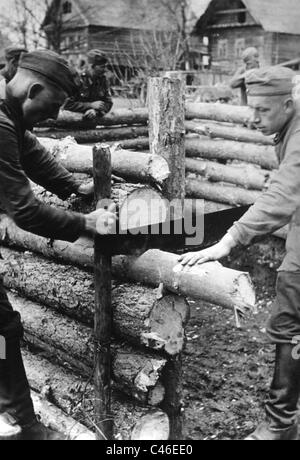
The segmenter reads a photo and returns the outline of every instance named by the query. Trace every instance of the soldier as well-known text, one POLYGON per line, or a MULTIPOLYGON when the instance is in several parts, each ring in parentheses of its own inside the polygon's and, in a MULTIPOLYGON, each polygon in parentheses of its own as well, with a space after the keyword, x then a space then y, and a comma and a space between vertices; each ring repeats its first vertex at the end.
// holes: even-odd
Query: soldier
POLYGON ((88 65, 81 75, 81 84, 80 95, 67 100, 64 109, 69 111, 83 113, 87 119, 94 120, 102 117, 111 110, 113 103, 108 81, 105 74, 108 62, 105 54, 98 50, 93 50, 88 53, 88 65))
POLYGON ((181 264, 190 266, 220 259, 228 255, 236 245, 249 245, 255 237, 270 234, 289 223, 289 230, 286 247, 287 253, 279 272, 277 283, 277 295, 267 330, 270 341, 276 345, 276 356, 274 376, 270 391, 269 399, 266 405, 266 419, 247 440, 298 440, 297 413, 297 405, 300 393, 300 358, 299 353, 300 331, 300 133, 300 113, 299 108, 292 95, 294 75, 292 70, 281 67, 252 70, 246 77, 249 105, 254 111, 254 124, 265 135, 276 134, 276 150, 280 165, 279 171, 273 177, 269 188, 240 220, 235 224, 218 244, 206 250, 185 255, 181 259, 181 264))
POLYGON ((260 64, 259 63, 259 53, 257 49, 253 47, 250 47, 245 50, 242 55, 243 60, 245 65, 237 71, 230 83, 231 88, 234 89, 241 88, 241 105, 246 106, 247 104, 247 97, 245 81, 245 74, 247 71, 259 68, 260 64))
POLYGON ((17 71, 19 60, 22 53, 27 53, 26 49, 22 47, 10 47, 5 50, 5 58, 6 62, 4 67, 0 72, 3 77, 0 83, 0 99, 4 99, 5 95, 5 88, 7 83, 12 80, 15 75, 17 71))
MULTIPOLYGON (((63 211, 44 204, 35 197, 30 186, 29 179, 43 186, 48 190, 65 200, 70 194, 87 195, 93 194, 93 184, 82 185, 49 154, 29 131, 35 124, 50 118, 56 118, 67 96, 71 96, 75 87, 73 75, 65 61, 55 53, 48 51, 36 51, 22 56, 15 77, 7 84, 5 100, 0 102, 0 200, 2 206, 20 228, 44 237, 72 242, 85 235, 94 237, 98 232, 104 235, 112 232, 116 221, 115 211, 112 206, 106 211, 102 210, 86 215, 63 211)), ((49 439, 49 432, 36 420, 20 349, 20 340, 23 332, 20 315, 14 311, 4 290, 2 281, 0 281, 0 336, 6 340, 6 360, 0 360, 0 440, 42 440, 49 439)))

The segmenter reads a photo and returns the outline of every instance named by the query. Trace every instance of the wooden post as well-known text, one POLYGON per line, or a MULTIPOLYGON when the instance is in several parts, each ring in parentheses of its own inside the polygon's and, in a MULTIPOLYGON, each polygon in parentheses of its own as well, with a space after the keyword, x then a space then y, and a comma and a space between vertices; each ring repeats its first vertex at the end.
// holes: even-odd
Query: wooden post
MULTIPOLYGON (((97 440, 109 440, 113 439, 113 419, 111 413, 111 353, 112 317, 111 296, 112 278, 111 271, 112 259, 107 250, 103 251, 103 240, 96 236, 95 242, 95 324, 94 328, 95 338, 95 413, 97 428, 97 440)), ((100 200, 105 199, 110 199, 111 195, 111 175, 112 173, 110 148, 105 145, 96 145, 93 150, 94 170, 95 196, 98 207, 101 206, 100 200)))
POLYGON ((151 153, 163 156, 167 160, 171 172, 170 177, 165 183, 164 190, 164 194, 170 201, 176 198, 184 200, 185 194, 185 84, 182 78, 151 78, 149 85, 149 99, 150 147, 151 153))
MULTIPOLYGON (((164 195, 170 202, 175 199, 181 200, 183 205, 185 197, 185 84, 181 75, 175 74, 169 77, 157 78, 150 79, 149 84, 149 118, 150 124, 149 128, 151 153, 161 155, 167 160, 171 172, 170 177, 166 182, 164 189, 164 195)), ((170 440, 182 440, 182 397, 183 391, 182 384, 183 380, 182 369, 182 354, 169 359, 163 378, 166 390, 166 395, 163 407, 170 419, 170 440)))

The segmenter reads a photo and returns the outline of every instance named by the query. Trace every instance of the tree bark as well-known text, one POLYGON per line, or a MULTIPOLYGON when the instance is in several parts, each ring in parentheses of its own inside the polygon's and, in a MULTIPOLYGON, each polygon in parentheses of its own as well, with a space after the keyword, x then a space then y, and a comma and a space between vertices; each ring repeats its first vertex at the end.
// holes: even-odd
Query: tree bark
MULTIPOLYGON (((53 354, 63 366, 66 362, 75 370, 86 376, 90 376, 94 366, 94 343, 92 329, 80 323, 65 317, 42 306, 9 293, 9 299, 16 310, 21 314, 25 332, 24 338, 25 342, 40 349, 53 354)), ((128 345, 115 343, 112 347, 113 356, 113 368, 112 377, 118 389, 124 393, 142 403, 147 404, 153 400, 151 392, 155 391, 155 400, 161 403, 164 398, 164 389, 160 381, 160 376, 166 364, 166 360, 160 357, 136 351, 128 345), (158 399, 157 393, 161 393, 158 399)))
POLYGON ((222 139, 239 142, 248 143, 252 143, 271 146, 274 146, 274 139, 268 136, 264 136, 261 132, 238 126, 232 126, 224 124, 213 123, 209 123, 204 121, 200 122, 190 121, 186 121, 186 128, 187 132, 189 132, 207 136, 213 139, 217 138, 222 139))
MULTIPOLYGON (((170 172, 167 162, 161 157, 152 155, 122 150, 118 144, 112 150, 112 162, 113 174, 140 182, 144 182, 157 183, 162 185, 169 176, 170 172)), ((41 144, 59 161, 63 164, 63 166, 71 172, 86 173, 92 175, 93 167, 93 147, 78 145, 73 139, 69 138, 59 141, 53 139, 41 138, 41 144)))
MULTIPOLYGON (((33 254, 20 252, 2 247, 1 252, 3 258, 0 262, 0 270, 5 286, 16 291, 21 295, 33 301, 39 302, 83 323, 92 326, 93 322, 94 282, 92 274, 85 272, 73 266, 59 265, 33 254)), ((145 346, 150 349, 165 352, 170 355, 175 355, 183 350, 185 338, 185 329, 189 316, 190 311, 188 303, 182 298, 171 294, 160 300, 157 299, 157 291, 144 286, 114 283, 112 293, 112 305, 114 313, 114 332, 116 336, 138 346, 145 346)))
POLYGON ((278 169, 278 161, 275 152, 274 147, 223 140, 213 140, 200 136, 198 137, 187 137, 186 142, 186 151, 187 157, 197 157, 212 160, 210 159, 223 160, 235 160, 243 162, 252 163, 260 166, 265 169, 269 170, 278 169))
POLYGON ((95 441, 96 439, 95 435, 80 423, 76 422, 73 418, 64 414, 64 412, 46 400, 33 390, 31 396, 34 406, 35 414, 38 415, 44 426, 62 435, 67 440, 74 441, 75 440, 95 441))
POLYGON ((187 158, 186 161, 186 168, 188 172, 197 174, 212 182, 224 182, 238 185, 244 188, 248 189, 261 190, 265 188, 270 177, 270 171, 263 170, 252 165, 236 165, 238 166, 223 165, 219 163, 199 159, 187 158))
MULTIPOLYGON (((156 287, 163 283, 169 291, 197 300, 201 299, 225 308, 244 307, 254 309, 255 301, 255 295, 249 274, 228 269, 217 263, 211 263, 189 269, 182 270, 178 262, 179 256, 158 250, 151 250, 139 257, 118 256, 113 258, 112 272, 116 279, 132 281, 156 287)), ((86 268, 93 269, 93 249, 89 240, 80 240, 75 243, 71 243, 55 241, 52 245, 48 245, 48 240, 23 231, 17 228, 9 218, 1 216, 0 225, 0 236, 4 243, 14 245, 66 263, 74 264, 86 268)))
POLYGON ((106 129, 86 130, 69 131, 63 130, 41 130, 37 129, 35 134, 40 138, 47 138, 60 140, 70 136, 75 139, 78 144, 96 143, 103 142, 118 142, 124 140, 135 139, 148 136, 149 132, 147 127, 142 127, 135 126, 131 127, 118 127, 106 129))
POLYGON ((222 122, 234 123, 239 124, 248 124, 251 118, 251 111, 248 107, 236 106, 225 104, 198 103, 188 103, 187 106, 186 117, 188 120, 195 119, 212 120, 222 122))
POLYGON ((185 128, 184 124, 185 118, 185 84, 183 79, 159 78, 151 78, 149 85, 149 114, 150 124, 149 128, 150 136, 150 153, 161 156, 167 161, 171 174, 164 184, 164 196, 169 200, 179 199, 183 202, 185 195, 185 128))
POLYGON ((190 198, 203 199, 216 202, 225 203, 235 206, 243 205, 244 206, 251 205, 261 196, 261 192, 253 190, 247 190, 237 187, 225 185, 211 183, 205 180, 193 179, 187 179, 186 184, 187 196, 190 198))
POLYGON ((120 109, 112 111, 100 119, 91 121, 85 119, 83 114, 67 111, 61 111, 57 120, 48 120, 38 125, 41 127, 45 127, 67 129, 84 129, 95 128, 97 125, 102 126, 127 125, 146 125, 148 122, 148 110, 145 108, 138 108, 134 109, 120 109))
MULTIPOLYGON (((50 355, 47 359, 39 354, 33 354, 23 349, 23 357, 28 378, 30 385, 33 390, 38 392, 70 416, 82 422, 88 427, 94 431, 95 430, 94 407, 95 396, 93 387, 87 378, 77 375, 67 369, 49 361, 54 358, 50 355)), ((139 406, 125 399, 117 392, 113 390, 112 401, 112 411, 115 422, 115 438, 119 440, 136 440, 133 433, 135 429, 143 428, 142 420, 149 415, 149 408, 139 406)), ((159 425, 160 429, 159 432, 156 426, 149 439, 154 439, 168 440, 168 419, 163 426, 159 425)), ((66 434, 72 438, 76 437, 77 433, 76 424, 70 427, 67 425, 66 434)), ((150 416, 152 413, 157 414, 157 420, 161 420, 161 411, 150 411, 150 416)), ((46 418, 49 412, 46 405, 46 418)))

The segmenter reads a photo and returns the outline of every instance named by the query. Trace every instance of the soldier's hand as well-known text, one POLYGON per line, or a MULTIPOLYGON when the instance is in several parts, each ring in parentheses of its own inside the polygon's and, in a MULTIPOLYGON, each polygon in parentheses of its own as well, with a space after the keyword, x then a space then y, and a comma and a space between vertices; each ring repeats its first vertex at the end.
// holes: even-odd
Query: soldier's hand
POLYGON ((82 184, 78 187, 77 195, 83 197, 87 198, 95 196, 94 195, 94 181, 90 181, 90 182, 82 184))
POLYGON ((116 208, 116 204, 111 204, 107 210, 103 209, 99 209, 94 212, 89 214, 85 216, 86 222, 86 232, 92 235, 96 236, 97 234, 104 235, 111 235, 116 233, 116 225, 117 221, 116 208))
POLYGON ((219 243, 209 248, 199 252, 190 253, 180 257, 179 262, 182 265, 191 267, 196 265, 200 265, 206 263, 210 261, 216 261, 221 259, 229 255, 232 249, 236 244, 232 237, 228 233, 219 243))
POLYGON ((97 117, 97 113, 95 109, 91 109, 89 110, 84 114, 84 118, 90 120, 95 120, 97 117))
POLYGON ((102 112, 105 108, 105 103, 101 101, 96 101, 91 104, 91 105, 94 110, 102 112))

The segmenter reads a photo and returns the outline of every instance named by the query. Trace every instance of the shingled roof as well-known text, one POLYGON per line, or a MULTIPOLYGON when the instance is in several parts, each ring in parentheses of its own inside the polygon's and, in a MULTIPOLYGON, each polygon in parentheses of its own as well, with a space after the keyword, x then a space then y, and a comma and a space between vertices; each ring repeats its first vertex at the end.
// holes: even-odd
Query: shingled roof
MULTIPOLYGON (((300 35, 300 0, 241 0, 256 22, 261 25, 266 32, 273 32, 300 35)), ((202 19, 208 14, 213 14, 215 10, 213 7, 214 4, 218 5, 222 4, 222 0, 212 0, 207 6, 206 10, 199 20, 198 25, 202 23, 202 19)))

